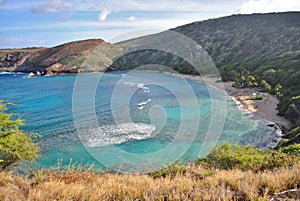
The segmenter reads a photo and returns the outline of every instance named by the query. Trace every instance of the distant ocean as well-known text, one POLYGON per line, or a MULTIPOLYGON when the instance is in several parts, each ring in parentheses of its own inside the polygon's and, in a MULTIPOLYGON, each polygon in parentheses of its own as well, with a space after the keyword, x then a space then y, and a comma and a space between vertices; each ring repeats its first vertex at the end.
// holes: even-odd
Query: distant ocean
MULTIPOLYGON (((45 77, 36 77, 28 78, 28 74, 18 73, 0 73, 0 99, 17 104, 9 107, 8 112, 17 113, 26 123, 20 128, 27 132, 35 132, 42 135, 38 142, 41 148, 41 156, 33 166, 39 168, 56 166, 58 160, 62 159, 62 164, 68 164, 70 160, 82 164, 93 164, 97 167, 108 167, 116 168, 120 166, 132 168, 132 163, 135 163, 135 168, 141 168, 145 162, 141 158, 156 156, 150 160, 157 159, 159 165, 170 162, 167 158, 177 160, 178 154, 175 150, 186 150, 178 157, 182 161, 190 161, 198 158, 211 121, 215 121, 211 116, 212 108, 209 88, 204 84, 188 79, 186 81, 195 96, 198 107, 189 103, 188 99, 181 101, 179 97, 184 97, 187 89, 180 84, 182 79, 168 74, 149 72, 137 72, 127 76, 125 71, 105 73, 93 73, 80 75, 86 80, 91 80, 101 76, 100 82, 96 86, 94 105, 85 105, 85 93, 91 89, 88 85, 82 91, 75 91, 82 99, 83 108, 87 108, 94 110, 99 127, 89 126, 89 114, 86 118, 86 132, 79 135, 76 131, 74 120, 74 103, 73 96, 75 80, 79 78, 75 75, 65 75, 45 77), (184 124, 192 122, 196 114, 200 115, 199 127, 186 126, 181 133, 176 134, 184 124), (192 132, 197 129, 197 134, 190 139, 189 132, 192 132), (188 115, 183 115, 182 108, 188 111, 188 115), (121 81, 124 76, 128 77, 126 82, 121 81), (173 91, 164 86, 172 86, 173 91), (176 135, 184 135, 177 140, 176 135), (128 91, 134 92, 128 97, 128 91), (122 115, 128 115, 123 120, 122 115), (169 152, 160 150, 167 150, 170 146, 169 152)), ((267 135, 266 123, 254 117, 250 114, 239 110, 234 101, 226 97, 226 115, 224 127, 217 139, 208 136, 209 141, 218 143, 227 142, 242 144, 251 144, 258 147, 267 147, 270 139, 267 135)), ((80 114, 87 111, 83 109, 80 114)))

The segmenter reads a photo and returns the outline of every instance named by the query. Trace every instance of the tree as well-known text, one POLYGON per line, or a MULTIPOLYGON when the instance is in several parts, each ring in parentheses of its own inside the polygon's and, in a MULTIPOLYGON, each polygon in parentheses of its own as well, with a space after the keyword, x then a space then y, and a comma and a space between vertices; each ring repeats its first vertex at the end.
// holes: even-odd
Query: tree
POLYGON ((279 84, 278 83, 275 87, 275 94, 277 98, 279 98, 283 96, 282 90, 282 86, 279 84))
POLYGON ((250 73, 245 67, 241 66, 240 66, 238 67, 236 68, 238 69, 233 70, 231 73, 233 77, 234 83, 235 81, 234 86, 240 88, 240 87, 243 88, 246 86, 246 79, 249 75, 250 73))
POLYGON ((264 90, 264 91, 268 93, 268 100, 269 98, 269 92, 271 91, 272 87, 266 80, 261 80, 261 85, 263 86, 264 90))
POLYGON ((261 83, 261 84, 266 92, 271 92, 269 91, 273 88, 272 87, 266 80, 262 80, 261 83))
POLYGON ((254 87, 258 86, 258 82, 257 84, 255 77, 251 75, 249 75, 246 80, 246 86, 249 87, 254 87))
MULTIPOLYGON (((245 83, 246 81, 246 87, 249 87, 250 88, 258 86, 258 82, 257 84, 255 77, 251 75, 250 75, 246 78, 245 83)), ((249 89, 249 94, 251 91, 251 89, 249 89)))
POLYGON ((266 80, 262 80, 261 83, 265 91, 269 93, 271 91, 272 87, 266 80))
POLYGON ((24 122, 20 119, 13 119, 15 118, 14 114, 9 114, 5 113, 7 104, 3 103, 3 101, 0 101, 0 168, 4 169, 13 163, 20 161, 27 160, 31 160, 35 159, 38 155, 39 150, 38 145, 34 143, 32 138, 32 134, 28 135, 18 129, 24 122))
POLYGON ((241 85, 243 87, 245 87, 245 83, 246 79, 244 75, 242 75, 240 79, 241 85))

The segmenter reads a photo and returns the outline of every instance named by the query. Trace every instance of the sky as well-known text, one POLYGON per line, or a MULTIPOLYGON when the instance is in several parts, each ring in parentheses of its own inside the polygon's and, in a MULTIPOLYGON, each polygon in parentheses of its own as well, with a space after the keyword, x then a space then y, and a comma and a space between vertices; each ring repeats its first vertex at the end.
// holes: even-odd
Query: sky
POLYGON ((49 47, 72 41, 95 38, 100 38, 113 43, 121 40, 161 31, 197 21, 236 14, 266 13, 271 12, 300 11, 300 0, 0 0, 0 48, 11 48, 34 47, 44 46, 49 47))

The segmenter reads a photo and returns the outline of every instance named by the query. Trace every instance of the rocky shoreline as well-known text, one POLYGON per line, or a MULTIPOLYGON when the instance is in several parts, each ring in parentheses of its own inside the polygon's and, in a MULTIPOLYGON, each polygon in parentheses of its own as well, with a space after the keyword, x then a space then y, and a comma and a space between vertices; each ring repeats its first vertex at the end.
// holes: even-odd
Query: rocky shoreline
MULTIPOLYGON (((226 94, 234 101, 239 109, 253 116, 253 118, 257 119, 261 121, 265 124, 267 132, 263 140, 264 142, 268 142, 270 143, 261 146, 260 148, 268 149, 269 148, 276 148, 282 138, 289 129, 291 129, 291 124, 288 120, 283 117, 277 115, 277 106, 278 102, 277 98, 268 94, 259 92, 259 93, 255 91, 250 91, 242 89, 237 89, 232 86, 233 82, 219 82, 217 78, 205 78, 206 83, 213 86, 221 90, 225 90, 226 94), (265 98, 262 100, 250 100, 251 96, 250 94, 260 95, 265 98)), ((194 80, 200 82, 204 82, 204 79, 200 76, 180 74, 175 74, 177 76, 194 80)))

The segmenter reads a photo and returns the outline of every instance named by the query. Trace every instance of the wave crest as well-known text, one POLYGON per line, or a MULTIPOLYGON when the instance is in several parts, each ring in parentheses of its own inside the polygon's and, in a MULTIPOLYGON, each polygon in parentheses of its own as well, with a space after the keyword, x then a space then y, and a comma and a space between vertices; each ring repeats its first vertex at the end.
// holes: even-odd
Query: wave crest
POLYGON ((104 125, 96 129, 92 129, 87 132, 86 134, 81 136, 81 140, 83 140, 86 146, 91 147, 98 147, 116 144, 120 144, 128 141, 135 140, 141 140, 149 138, 151 134, 156 128, 155 126, 150 124, 150 125, 142 123, 123 123, 119 125, 104 125))

